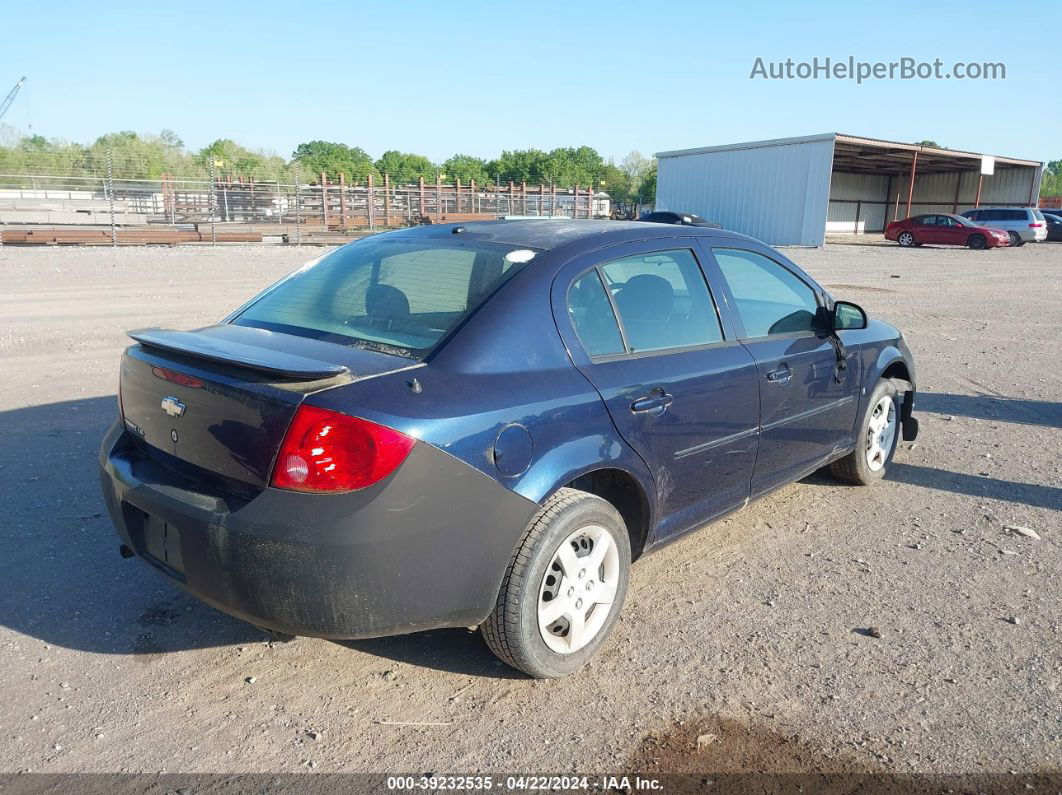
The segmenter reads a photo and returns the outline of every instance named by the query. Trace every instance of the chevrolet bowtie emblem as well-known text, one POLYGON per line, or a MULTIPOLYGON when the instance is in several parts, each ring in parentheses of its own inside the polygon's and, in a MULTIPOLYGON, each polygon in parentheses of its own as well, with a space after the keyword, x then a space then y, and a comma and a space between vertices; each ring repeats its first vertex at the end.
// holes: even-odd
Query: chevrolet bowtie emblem
POLYGON ((173 396, 166 396, 161 403, 161 408, 171 417, 181 417, 185 411, 186 405, 173 396))

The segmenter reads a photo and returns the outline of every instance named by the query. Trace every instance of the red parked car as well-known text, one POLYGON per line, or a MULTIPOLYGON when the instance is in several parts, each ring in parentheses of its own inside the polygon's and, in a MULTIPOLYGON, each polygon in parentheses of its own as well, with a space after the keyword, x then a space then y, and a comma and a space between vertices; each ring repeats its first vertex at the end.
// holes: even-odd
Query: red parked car
POLYGON ((908 247, 926 244, 937 244, 966 246, 972 249, 980 249, 1007 246, 1011 243, 1007 231, 978 226, 962 216, 951 214, 927 214, 915 216, 888 224, 884 234, 886 239, 897 241, 901 246, 908 247))

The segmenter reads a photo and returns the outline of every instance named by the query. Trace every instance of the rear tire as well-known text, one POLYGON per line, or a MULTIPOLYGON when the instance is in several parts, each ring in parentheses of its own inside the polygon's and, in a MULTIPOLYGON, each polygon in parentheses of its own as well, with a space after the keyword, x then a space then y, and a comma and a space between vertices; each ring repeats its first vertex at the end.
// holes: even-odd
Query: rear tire
POLYGON ((897 240, 898 244, 902 247, 910 247, 915 245, 915 239, 912 233, 908 231, 903 231, 898 235, 897 240))
POLYGON ((531 521, 507 568, 494 610, 480 628, 488 646, 503 662, 536 678, 557 678, 573 672, 585 665, 603 643, 618 618, 628 586, 631 555, 629 535, 621 516, 611 504, 595 495, 564 487, 546 502, 531 521))
POLYGON ((1008 235, 1010 239, 1010 245, 1013 247, 1017 247, 1024 246, 1025 242, 1017 232, 1013 231, 1009 231, 1008 235))
POLYGON ((969 237, 967 244, 970 249, 978 250, 982 250, 986 248, 987 242, 984 236, 980 234, 974 234, 969 237))
POLYGON ((888 380, 879 380, 869 399, 866 412, 860 424, 855 450, 830 465, 831 473, 840 480, 857 485, 870 485, 883 478, 894 455, 900 436, 900 407, 897 399, 898 391, 888 380))

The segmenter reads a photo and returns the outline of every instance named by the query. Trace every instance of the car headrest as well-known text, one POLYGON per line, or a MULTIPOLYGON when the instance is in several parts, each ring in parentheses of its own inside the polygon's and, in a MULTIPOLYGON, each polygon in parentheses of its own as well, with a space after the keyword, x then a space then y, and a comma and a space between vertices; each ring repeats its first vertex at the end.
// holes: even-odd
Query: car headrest
POLYGON ((410 317, 410 307, 408 299, 402 291, 390 285, 374 284, 367 289, 365 297, 365 305, 370 325, 375 326, 382 326, 387 328, 404 323, 410 317))
POLYGON ((668 280, 652 274, 639 274, 630 278, 616 296, 615 300, 622 316, 625 321, 629 320, 645 322, 664 322, 671 316, 674 304, 674 289, 668 280))

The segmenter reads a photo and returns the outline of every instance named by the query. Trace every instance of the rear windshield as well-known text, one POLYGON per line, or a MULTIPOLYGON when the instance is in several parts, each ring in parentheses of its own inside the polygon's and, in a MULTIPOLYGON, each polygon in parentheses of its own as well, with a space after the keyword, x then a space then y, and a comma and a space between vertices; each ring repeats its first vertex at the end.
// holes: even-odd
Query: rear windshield
POLYGON ((380 236, 345 246, 301 269, 257 297, 232 321, 236 324, 380 350, 421 358, 438 345, 442 338, 536 255, 536 251, 510 245, 455 239, 405 239, 380 236))
POLYGON ((1045 220, 1042 212, 1038 209, 1032 209, 1032 214, 1034 219, 1038 221, 1043 221, 1045 220))

